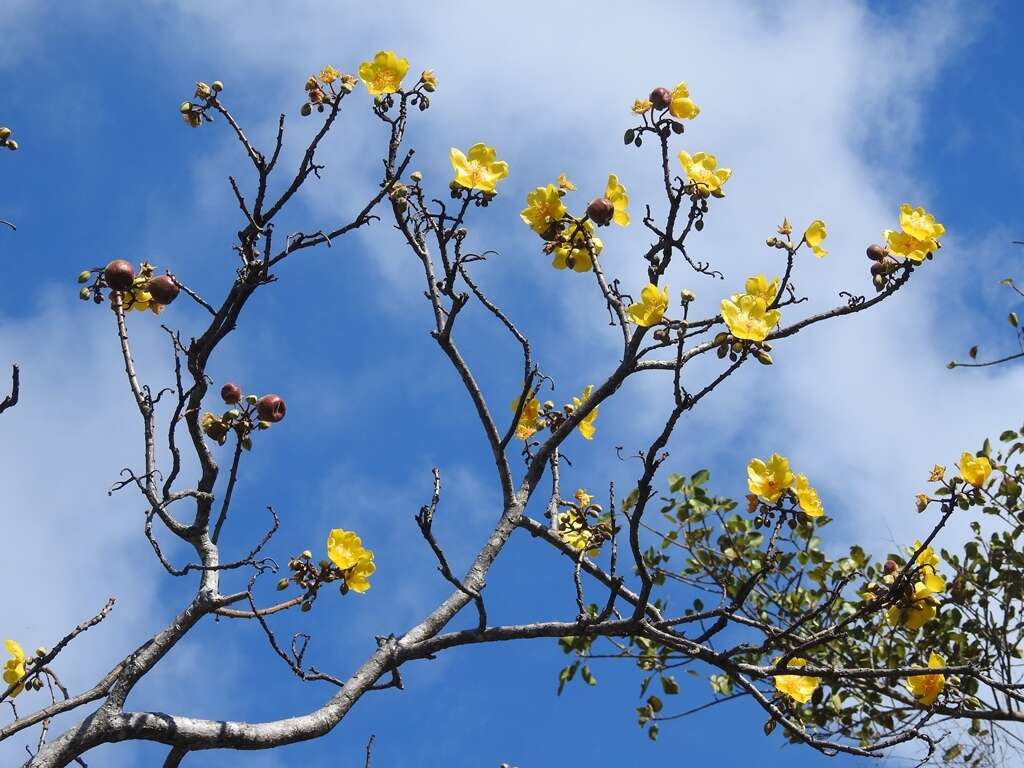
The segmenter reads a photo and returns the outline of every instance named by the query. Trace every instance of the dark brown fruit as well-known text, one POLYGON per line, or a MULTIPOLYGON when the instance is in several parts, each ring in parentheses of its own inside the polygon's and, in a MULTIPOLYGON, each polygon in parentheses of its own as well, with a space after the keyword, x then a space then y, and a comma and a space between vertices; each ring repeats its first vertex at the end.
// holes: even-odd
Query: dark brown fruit
POLYGON ((888 271, 886 262, 881 261, 877 261, 871 264, 870 271, 872 275, 884 275, 888 271))
POLYGON ((150 279, 149 291, 155 301, 160 304, 167 305, 174 301, 177 297, 180 290, 178 285, 169 275, 161 275, 150 279))
POLYGON ((117 259, 108 263, 104 270, 104 277, 107 284, 112 289, 121 291, 131 289, 135 276, 134 268, 131 263, 126 260, 121 259, 117 259))
POLYGON ((661 87, 657 87, 650 94, 649 99, 654 107, 659 110, 668 108, 671 102, 671 93, 667 88, 661 87))
POLYGON ((868 258, 874 261, 880 261, 886 256, 886 251, 884 247, 878 244, 871 244, 866 250, 868 258))
POLYGON ((235 404, 241 401, 242 395, 243 394, 241 389, 237 384, 229 382, 222 386, 220 394, 225 403, 230 404, 235 404))
POLYGON ((614 216, 614 207, 611 201, 604 197, 600 197, 591 201, 586 210, 588 216, 596 225, 603 226, 609 224, 614 216))
POLYGON ((886 574, 892 574, 897 570, 899 566, 895 561, 891 560, 886 560, 884 564, 883 569, 886 574))
POLYGON ((285 401, 278 395, 274 394, 269 394, 260 398, 256 403, 257 413, 260 420, 274 423, 279 422, 285 417, 286 409, 285 401))

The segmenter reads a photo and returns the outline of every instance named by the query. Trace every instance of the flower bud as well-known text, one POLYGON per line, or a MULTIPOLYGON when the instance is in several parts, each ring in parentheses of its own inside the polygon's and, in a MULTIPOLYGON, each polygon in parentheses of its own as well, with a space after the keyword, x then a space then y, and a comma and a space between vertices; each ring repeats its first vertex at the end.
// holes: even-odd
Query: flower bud
POLYGON ((301 554, 302 557, 308 560, 311 560, 313 556, 311 551, 309 550, 304 550, 301 554))
POLYGON ((104 270, 104 277, 108 286, 115 290, 127 290, 132 287, 135 276, 134 268, 131 263, 123 259, 115 259, 108 263, 104 270))
POLYGON ((871 264, 870 270, 871 274, 875 276, 884 275, 888 271, 888 267, 886 261, 876 261, 871 264))
POLYGON ((657 87, 649 94, 649 100, 654 107, 660 110, 667 109, 671 103, 671 93, 666 87, 657 87))
POLYGON ((6 139, 5 145, 8 149, 12 151, 16 151, 19 147, 18 142, 12 139, 6 139))
POLYGON ((229 382, 222 386, 220 394, 224 402, 228 404, 235 404, 240 402, 242 398, 242 391, 236 383, 229 382))
POLYGON ((214 92, 219 92, 223 90, 223 85, 222 81, 216 80, 211 83, 211 87, 214 92))
POLYGON ((77 281, 79 283, 83 283, 87 282, 90 278, 93 272, 86 270, 81 272, 78 276, 77 281))
POLYGON ((255 404, 258 400, 257 396, 249 394, 245 398, 246 402, 251 405, 255 404))
POLYGON ((420 171, 413 171, 410 175, 410 179, 414 182, 418 183, 422 180, 423 176, 420 171))
POLYGON ((683 303, 688 303, 694 301, 696 297, 694 293, 687 289, 685 289, 680 292, 680 298, 683 303))
POLYGON ((876 290, 880 291, 884 288, 885 282, 884 276, 880 275, 875 275, 873 279, 873 283, 876 289, 876 290))
POLYGON ((886 256, 886 250, 882 245, 876 244, 872 244, 867 247, 866 252, 868 258, 874 261, 880 261, 886 256))
POLYGON ((893 560, 889 559, 884 562, 883 569, 884 573, 889 574, 895 573, 899 567, 897 563, 893 560))
POLYGON ((90 289, 87 287, 82 287, 79 294, 80 299, 84 301, 90 299, 90 289))
POLYGON ((0 140, 4 140, 10 137, 12 132, 10 128, 4 126, 0 128, 0 140))
POLYGON ((185 101, 180 104, 179 110, 181 114, 186 115, 192 111, 193 107, 192 103, 188 101, 185 101))
POLYGON ((196 83, 195 97, 203 99, 209 99, 212 95, 212 88, 207 84, 201 81, 196 83))
POLYGON ((175 280, 168 275, 161 275, 151 279, 149 283, 149 292, 152 296, 153 300, 162 305, 168 305, 176 299, 180 290, 178 285, 175 280))
POLYGON ((36 649, 35 654, 38 657, 43 657, 48 654, 48 649, 44 647, 40 647, 36 649))
POLYGON ((615 209, 611 201, 604 197, 599 197, 591 201, 586 210, 586 213, 593 222, 599 226, 603 226, 610 223, 614 215, 615 209))
POLYGON ((272 426, 270 422, 262 420, 258 422, 258 428, 262 430, 268 429, 272 426))
POLYGON ((277 583, 277 590, 281 591, 286 590, 290 582, 288 578, 281 578, 277 583))
POLYGON ((312 107, 308 102, 304 103, 300 109, 300 114, 303 116, 310 116, 312 112, 312 107))
POLYGON ((301 606, 301 611, 304 612, 308 612, 312 609, 312 605, 311 603, 307 601, 308 602, 303 602, 301 606))

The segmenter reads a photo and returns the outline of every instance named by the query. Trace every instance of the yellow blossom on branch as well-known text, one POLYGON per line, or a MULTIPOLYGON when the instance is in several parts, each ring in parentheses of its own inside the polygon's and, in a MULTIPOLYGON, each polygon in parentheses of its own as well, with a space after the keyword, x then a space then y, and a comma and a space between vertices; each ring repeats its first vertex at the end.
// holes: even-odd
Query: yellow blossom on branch
POLYGON ((984 456, 976 457, 968 452, 964 452, 961 457, 959 464, 960 474, 965 481, 978 488, 984 486, 992 472, 992 467, 988 458, 984 456))
POLYGON ((929 479, 930 482, 939 482, 943 481, 946 470, 946 466, 935 464, 931 471, 929 479))
POLYGON ((630 111, 636 114, 642 114, 648 111, 652 108, 652 101, 647 100, 636 99, 630 111))
POLYGON ((558 189, 553 183, 543 187, 538 187, 527 194, 527 206, 520 214, 522 220, 530 226, 533 231, 540 235, 544 235, 550 229, 552 225, 563 217, 567 211, 558 189))
POLYGON ((912 597, 907 605, 892 605, 887 612, 887 621, 894 625, 902 623, 906 628, 916 631, 937 616, 936 601, 933 591, 924 582, 920 581, 915 583, 912 597))
POLYGON ((496 183, 508 176, 509 168, 507 162, 496 160, 496 148, 482 143, 476 143, 470 147, 467 154, 456 148, 450 148, 450 159, 455 175, 455 184, 468 189, 476 189, 490 193, 496 192, 496 183))
MULTIPOLYGON (((10 638, 5 641, 5 648, 12 658, 5 663, 3 678, 4 682, 9 686, 17 683, 25 677, 26 671, 25 666, 26 656, 20 644, 10 638)), ((20 683, 13 689, 11 694, 12 698, 22 692, 24 688, 20 683)))
MULTIPOLYGON (((808 703, 820 683, 820 679, 812 676, 788 675, 775 675, 775 689, 801 704, 808 703)), ((793 658, 785 665, 790 668, 803 668, 806 664, 806 660, 801 658, 793 658)))
POLYGON ((813 221, 807 228, 804 233, 803 239, 811 248, 815 256, 820 259, 827 255, 828 251, 820 246, 821 243, 827 236, 826 226, 823 220, 818 219, 813 221))
MULTIPOLYGON (((524 406, 516 425, 515 436, 521 440, 528 440, 539 428, 540 403, 536 398, 531 396, 524 406)), ((513 413, 517 412, 519 408, 521 398, 516 398, 511 405, 513 413)))
POLYGON ((722 196, 721 186, 731 177, 731 169, 725 168, 718 168, 716 155, 698 152, 692 156, 683 150, 678 156, 680 162, 688 177, 695 185, 697 194, 705 197, 709 195, 722 196))
POLYGON ((603 249, 603 243, 601 239, 594 235, 594 225, 590 220, 586 220, 581 223, 570 223, 565 230, 566 237, 554 249, 554 257, 551 265, 558 269, 564 269, 569 267, 578 272, 589 272, 593 266, 592 256, 599 255, 603 249))
POLYGON ((730 299, 724 299, 721 303, 721 313, 732 335, 740 339, 760 342, 764 340, 781 318, 780 310, 767 310, 767 303, 762 297, 746 294, 739 294, 730 299))
POLYGON ((326 545, 328 557, 342 572, 346 585, 349 589, 358 593, 365 593, 370 587, 368 579, 376 570, 373 552, 363 547, 360 537, 353 532, 338 528, 329 532, 326 545))
POLYGON ((359 67, 359 75, 365 84, 369 93, 373 96, 397 92, 401 87, 401 82, 410 67, 407 59, 398 57, 393 50, 377 52, 373 60, 364 62, 359 67))
POLYGON ((564 191, 575 191, 577 188, 575 184, 567 178, 566 174, 561 174, 557 177, 556 181, 559 188, 564 191))
POLYGON ((641 327, 649 327, 660 322, 668 308, 669 298, 667 286, 662 289, 655 285, 650 283, 642 289, 640 302, 630 305, 627 310, 627 315, 632 322, 641 327))
POLYGON ((940 247, 939 240, 945 232, 945 227, 921 207, 915 208, 904 202, 900 209, 900 221, 901 231, 885 230, 884 234, 888 250, 894 254, 902 256, 913 262, 922 262, 929 253, 936 251, 940 247))
MULTIPOLYGON (((944 688, 946 678, 941 674, 929 674, 927 675, 915 675, 908 678, 906 683, 907 687, 918 702, 925 706, 931 706, 944 688)), ((942 668, 946 666, 945 659, 933 651, 929 655, 928 668, 942 668)))
POLYGON ((781 496, 794 482, 794 475, 791 471, 788 459, 774 452, 767 462, 755 457, 750 461, 747 468, 748 480, 748 488, 752 494, 772 502, 777 501, 781 496))
POLYGON ((576 490, 574 497, 580 505, 581 509, 585 509, 590 506, 593 499, 592 495, 587 492, 586 490, 581 488, 576 490))
POLYGON ((331 65, 326 65, 318 75, 318 79, 325 84, 330 85, 341 77, 341 72, 331 65))
MULTIPOLYGON (((780 283, 780 278, 776 277, 770 283, 762 273, 748 278, 745 283, 745 293, 765 300, 766 305, 770 305, 775 299, 779 291, 780 283)), ((732 300, 735 302, 741 294, 732 296, 732 300)))
POLYGON ((437 82, 437 77, 433 70, 423 70, 421 74, 420 80, 424 85, 426 90, 431 92, 436 90, 438 81, 437 82))
POLYGON ((608 180, 604 197, 612 204, 614 212, 611 220, 618 225, 623 227, 628 226, 630 219, 627 209, 629 200, 625 187, 619 181, 617 175, 610 173, 608 180))
MULTIPOLYGON (((596 429, 594 423, 598 415, 599 408, 595 407, 579 423, 577 427, 580 433, 585 439, 589 440, 593 439, 596 429)), ((593 389, 593 385, 587 385, 582 393, 579 397, 573 397, 573 405, 575 410, 579 410, 590 397, 593 389)))
POLYGON ((823 505, 817 492, 810 484, 805 474, 797 474, 793 491, 797 498, 800 507, 807 516, 812 517, 818 517, 824 514, 823 505))
POLYGON ((699 114, 700 109, 691 99, 687 84, 685 82, 681 82, 672 89, 669 110, 674 117, 682 119, 693 119, 699 114))

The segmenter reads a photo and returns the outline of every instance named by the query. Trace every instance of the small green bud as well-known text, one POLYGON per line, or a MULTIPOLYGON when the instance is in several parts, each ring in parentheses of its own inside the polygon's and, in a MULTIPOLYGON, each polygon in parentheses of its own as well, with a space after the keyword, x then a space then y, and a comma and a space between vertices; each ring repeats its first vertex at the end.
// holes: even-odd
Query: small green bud
POLYGON ((277 590, 280 591, 286 590, 290 582, 288 578, 281 578, 277 583, 277 590))
POLYGON ((35 654, 38 657, 44 657, 48 653, 48 649, 44 647, 40 647, 36 649, 35 654))
POLYGON ((84 301, 90 299, 90 289, 84 286, 80 291, 79 295, 80 299, 84 301))
POLYGON ((86 270, 81 272, 78 276, 77 281, 79 283, 83 283, 87 282, 90 278, 93 272, 86 270))
POLYGON ((181 103, 179 110, 182 114, 188 114, 192 111, 193 107, 192 102, 186 101, 181 103))
POLYGON ((258 400, 258 396, 251 394, 250 395, 246 395, 245 399, 248 404, 255 404, 258 400))
POLYGON ((303 612, 308 612, 312 609, 312 605, 309 601, 302 603, 301 610, 303 612))
POLYGON ((12 132, 10 128, 5 126, 0 128, 0 140, 4 140, 10 137, 12 132))
POLYGON ((222 91, 224 87, 222 81, 216 80, 211 83, 211 87, 213 91, 218 92, 222 91))
POLYGON ((418 183, 422 180, 423 176, 420 171, 413 171, 410 175, 411 181, 418 183))
POLYGON ((258 423, 258 428, 262 430, 270 429, 271 425, 271 422, 261 420, 258 423))
POLYGON ((16 140, 10 139, 6 139, 6 146, 9 150, 13 151, 17 150, 19 146, 16 140))
POLYGON ((300 114, 305 117, 306 116, 310 116, 312 112, 312 107, 308 102, 304 103, 300 109, 300 114))
POLYGON ((683 303, 688 303, 694 301, 696 297, 694 293, 687 289, 685 289, 680 292, 680 298, 683 303))
POLYGON ((304 550, 301 554, 302 557, 308 560, 312 560, 312 554, 310 550, 304 550))

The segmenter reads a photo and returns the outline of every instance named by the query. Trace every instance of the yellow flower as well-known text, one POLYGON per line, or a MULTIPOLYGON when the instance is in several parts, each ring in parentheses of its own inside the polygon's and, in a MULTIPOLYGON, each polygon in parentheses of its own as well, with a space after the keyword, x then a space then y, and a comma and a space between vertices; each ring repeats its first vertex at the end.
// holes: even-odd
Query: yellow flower
POLYGON ((588 218, 582 225, 571 223, 566 227, 567 241, 555 246, 552 266, 558 269, 569 267, 578 272, 587 272, 591 270, 593 265, 591 249, 594 255, 599 255, 603 249, 603 243, 600 238, 594 235, 594 225, 588 218))
POLYGON ((652 108, 652 102, 648 100, 644 100, 636 99, 632 107, 632 112, 636 114, 642 114, 648 111, 652 108))
POLYGON ((927 507, 930 502, 929 498, 926 494, 920 493, 915 496, 915 503, 916 507, 919 512, 923 512, 927 507))
POLYGON ((748 476, 748 488, 752 494, 772 502, 778 500, 781 496, 794 482, 794 476, 790 469, 788 459, 774 452, 767 463, 758 458, 754 458, 749 462, 747 470, 748 476))
POLYGON ((717 159, 714 155, 701 152, 697 152, 692 156, 683 150, 678 157, 688 177, 696 186, 697 193, 703 196, 710 194, 722 197, 721 186, 731 177, 731 169, 717 167, 717 159))
POLYGON ((806 228, 803 238, 811 248, 814 255, 818 258, 823 258, 829 251, 820 247, 821 242, 827 237, 826 224, 819 219, 814 221, 806 228))
POLYGON ((909 606, 893 605, 887 610, 887 619, 890 624, 898 624, 902 622, 905 627, 912 630, 918 630, 925 624, 932 620, 937 614, 933 593, 924 582, 916 582, 914 586, 914 593, 909 606))
POLYGON ((562 218, 567 210, 555 185, 550 184, 545 187, 538 187, 527 194, 527 206, 520 214, 522 220, 530 226, 533 231, 540 235, 548 231, 552 224, 562 218))
POLYGON ((590 506, 593 498, 585 489, 577 489, 574 495, 581 508, 585 509, 590 506))
MULTIPOLYGON (((819 678, 811 676, 787 675, 775 675, 775 686, 777 690, 802 704, 807 703, 820 683, 819 678)), ((787 667, 800 668, 806 666, 806 660, 801 658, 793 658, 788 662, 787 667)))
POLYGON ((935 241, 925 240, 919 240, 908 234, 891 230, 884 230, 887 248, 891 253, 902 256, 914 262, 920 263, 925 259, 928 253, 933 251, 939 246, 935 241))
POLYGON ((612 220, 617 224, 624 227, 629 225, 630 219, 627 209, 629 199, 625 188, 619 181, 617 175, 610 173, 604 197, 613 204, 614 212, 612 220))
MULTIPOLYGON (((5 663, 3 678, 4 682, 10 685, 17 683, 25 677, 26 671, 25 667, 26 657, 24 652, 20 645, 15 641, 8 638, 5 642, 5 647, 12 658, 5 663)), ((11 694, 12 698, 18 695, 25 688, 20 684, 13 689, 11 694)))
POLYGON ((378 51, 372 61, 367 61, 360 64, 359 75, 367 87, 368 92, 373 96, 392 93, 400 90, 401 82, 408 70, 409 64, 407 59, 397 57, 394 51, 378 51))
POLYGON ((640 302, 630 305, 627 310, 627 314, 631 322, 643 327, 649 327, 661 321, 667 309, 669 300, 668 288, 660 289, 655 285, 650 283, 642 289, 640 302))
POLYGON ((671 99, 669 110, 674 117, 682 119, 693 119, 699 114, 700 109, 691 99, 686 82, 681 82, 671 91, 671 99))
POLYGON ((978 488, 984 486, 992 471, 992 467, 988 458, 984 456, 976 457, 968 452, 964 452, 960 458, 959 467, 961 476, 965 481, 978 488))
POLYGON ((937 242, 945 232, 945 227, 935 220, 934 216, 926 211, 923 207, 913 208, 909 203, 903 203, 900 208, 900 226, 904 233, 920 241, 926 241, 937 242))
MULTIPOLYGON (((594 422, 598 415, 599 408, 595 407, 578 425, 578 429, 581 435, 587 440, 591 440, 596 432, 596 428, 594 422)), ((580 397, 573 397, 573 406, 578 411, 590 397, 593 389, 593 385, 587 385, 582 393, 580 397)))
POLYGON ((433 70, 428 70, 422 71, 420 80, 428 91, 434 91, 437 87, 437 77, 433 70))
POLYGON ((375 572, 374 555, 372 551, 363 547, 360 537, 353 532, 337 528, 330 531, 327 540, 327 553, 330 560, 342 571, 346 586, 351 590, 360 593, 366 592, 370 587, 368 579, 375 572))
POLYGON ((943 481, 946 468, 944 465, 935 464, 932 469, 930 474, 929 481, 934 482, 939 482, 943 481))
POLYGON ((746 294, 741 294, 729 299, 724 299, 721 303, 721 313, 731 333, 738 338, 759 342, 764 340, 768 335, 770 331, 780 320, 782 314, 777 310, 767 310, 767 304, 763 298, 746 294))
MULTIPOLYGON (((771 304, 775 299, 778 293, 780 285, 780 278, 776 277, 769 283, 767 279, 764 275, 760 274, 748 278, 745 283, 745 293, 760 298, 765 301, 766 306, 771 304)), ((741 294, 737 294, 732 297, 732 301, 736 302, 741 294)))
MULTIPOLYGON (((540 411, 540 403, 535 397, 531 397, 526 403, 518 420, 515 433, 516 437, 521 440, 528 440, 538 429, 538 423, 540 411)), ((513 413, 518 410, 521 398, 516 398, 511 405, 513 413)))
POLYGON ((808 478, 803 474, 797 474, 795 485, 793 489, 802 510, 810 517, 820 517, 823 513, 823 505, 817 492, 809 483, 808 478))
POLYGON ((341 74, 337 69, 330 65, 326 65, 318 76, 319 80, 328 85, 329 85, 340 78, 341 74))
POLYGON ((469 148, 468 154, 464 154, 460 149, 450 148, 450 160, 455 173, 455 183, 467 189, 478 189, 485 192, 494 193, 497 182, 508 176, 509 169, 506 162, 496 160, 496 149, 483 143, 477 143, 469 148))
MULTIPOLYGON (((921 576, 925 587, 932 593, 942 592, 945 588, 945 578, 937 573, 936 569, 940 562, 939 557, 931 546, 923 548, 914 563, 921 567, 921 576)), ((916 539, 909 549, 910 554, 916 552, 922 545, 921 541, 916 539)))
MULTIPOLYGON (((942 691, 945 684, 945 678, 943 674, 914 675, 907 679, 907 687, 920 704, 927 706, 931 706, 942 691)), ((945 660, 934 651, 929 654, 928 668, 941 668, 946 666, 945 660)))
POLYGON ((585 517, 577 510, 571 508, 557 514, 557 527, 559 538, 569 546, 578 551, 584 551, 591 556, 598 554, 599 549, 591 547, 594 537, 594 533, 586 523, 585 517))
POLYGON ((565 174, 560 174, 556 179, 559 189, 566 191, 576 191, 576 185, 567 178, 565 174))
POLYGON ((784 217, 783 223, 777 228, 777 232, 781 235, 788 236, 792 234, 792 226, 788 221, 788 217, 784 217))

